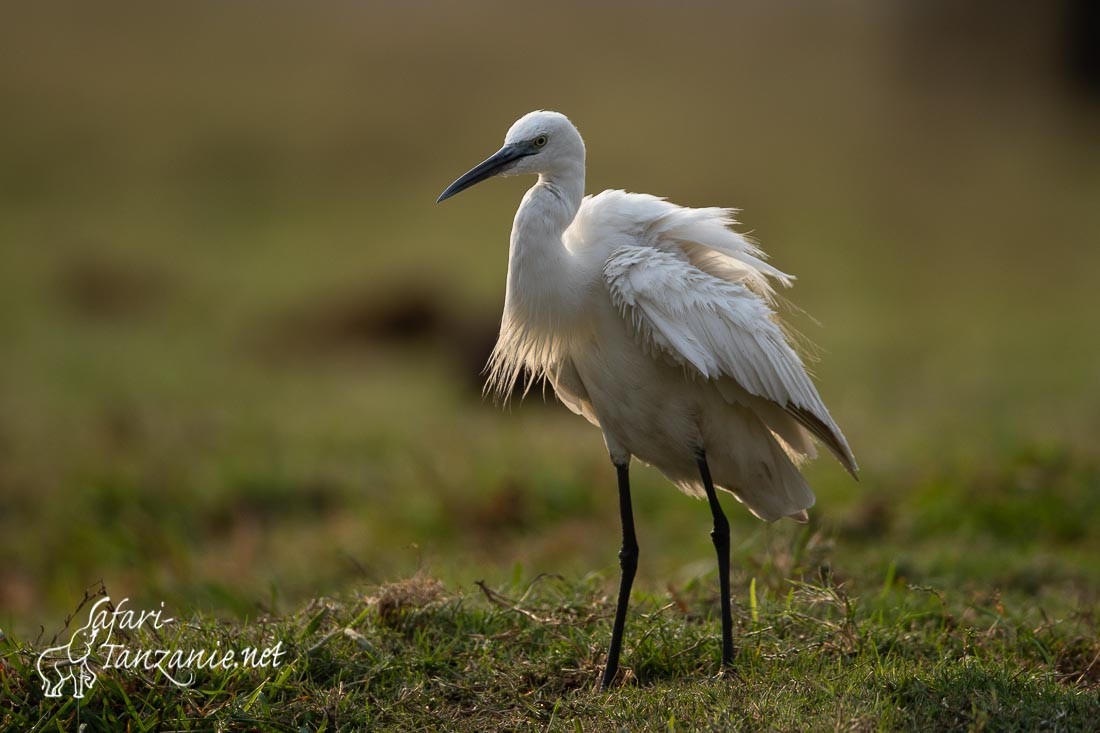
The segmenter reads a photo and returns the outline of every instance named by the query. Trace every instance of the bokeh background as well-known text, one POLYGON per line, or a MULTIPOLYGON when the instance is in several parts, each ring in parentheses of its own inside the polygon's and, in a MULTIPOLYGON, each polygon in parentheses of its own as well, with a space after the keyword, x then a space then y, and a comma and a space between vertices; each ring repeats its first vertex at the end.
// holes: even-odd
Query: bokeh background
MULTIPOLYGON (((666 196, 681 205, 733 205, 779 267, 800 276, 790 299, 821 322, 793 312, 794 323, 820 346, 819 385, 864 468, 857 485, 826 457, 807 470, 820 498, 812 525, 762 525, 730 502, 737 588, 759 573, 791 574, 809 551, 839 577, 896 577, 941 587, 994 589, 1040 604, 1068 607, 1100 599, 1100 449, 1100 296, 1100 75, 1095 12, 1088 3, 952 2, 709 3, 283 2, 25 4, 5 10, 0 39, 0 627, 28 631, 56 627, 94 581, 139 604, 248 616, 425 570, 460 588, 479 578, 499 583, 547 572, 616 578, 618 533, 614 478, 597 431, 538 393, 504 411, 481 398, 479 371, 492 344, 503 297, 508 232, 524 181, 492 181, 438 207, 433 200, 449 182, 495 149, 512 120, 534 108, 558 109, 573 118, 589 145, 588 189, 623 188, 666 196)), ((639 586, 654 592, 713 573, 708 512, 649 469, 634 471, 642 556, 639 586)))

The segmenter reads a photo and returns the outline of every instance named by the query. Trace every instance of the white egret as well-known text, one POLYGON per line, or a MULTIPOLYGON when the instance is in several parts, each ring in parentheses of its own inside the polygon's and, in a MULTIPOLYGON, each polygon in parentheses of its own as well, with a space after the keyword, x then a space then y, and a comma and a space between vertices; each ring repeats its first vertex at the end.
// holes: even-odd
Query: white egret
POLYGON ((655 466, 685 493, 708 500, 713 519, 712 539, 717 553, 721 601, 723 667, 733 664, 729 579, 729 527, 714 487, 730 492, 756 516, 769 522, 786 516, 805 522, 815 498, 797 466, 815 456, 814 437, 824 444, 854 477, 857 463, 785 334, 775 311, 772 280, 789 287, 793 278, 765 262, 766 254, 731 228, 734 210, 684 208, 652 196, 612 190, 585 197, 585 147, 579 132, 563 114, 536 110, 513 123, 500 150, 455 181, 438 197, 440 202, 494 175, 538 174, 538 181, 522 198, 511 232, 505 303, 499 338, 490 360, 487 389, 507 394, 523 369, 534 379, 544 377, 567 407, 601 429, 617 474, 622 527, 621 582, 602 688, 606 689, 616 676, 628 603, 638 559, 628 475, 632 456, 655 466))

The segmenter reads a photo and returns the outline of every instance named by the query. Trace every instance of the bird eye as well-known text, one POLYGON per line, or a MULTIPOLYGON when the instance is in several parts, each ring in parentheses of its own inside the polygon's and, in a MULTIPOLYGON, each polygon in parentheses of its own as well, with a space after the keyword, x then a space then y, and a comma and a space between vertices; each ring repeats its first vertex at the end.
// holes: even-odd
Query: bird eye
POLYGON ((548 136, 544 134, 537 137, 533 140, 534 146, 540 148, 546 145, 548 141, 548 136))

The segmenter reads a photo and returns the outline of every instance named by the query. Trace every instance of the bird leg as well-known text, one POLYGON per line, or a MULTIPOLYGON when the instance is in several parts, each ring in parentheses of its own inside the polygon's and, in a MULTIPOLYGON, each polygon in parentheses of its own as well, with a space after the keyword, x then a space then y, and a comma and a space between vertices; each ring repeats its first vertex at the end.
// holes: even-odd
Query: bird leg
POLYGON ((621 579, 614 623, 607 661, 601 684, 601 691, 608 689, 617 672, 626 616, 632 584, 636 573, 639 550, 635 533, 629 483, 629 464, 616 464, 622 529, 622 545, 619 555, 621 570, 621 579))
POLYGON ((704 485, 713 520, 711 536, 717 555, 719 578, 722 621, 722 666, 733 666, 732 619, 729 582, 730 536, 729 524, 719 502, 712 480, 704 451, 700 451, 697 456, 697 463, 704 485))

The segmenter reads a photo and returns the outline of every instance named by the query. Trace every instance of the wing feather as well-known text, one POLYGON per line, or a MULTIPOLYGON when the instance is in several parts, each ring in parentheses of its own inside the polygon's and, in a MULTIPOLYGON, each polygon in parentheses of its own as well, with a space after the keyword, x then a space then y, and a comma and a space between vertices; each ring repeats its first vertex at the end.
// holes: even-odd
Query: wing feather
MULTIPOLYGON (((647 242, 620 246, 607 258, 602 272, 613 301, 633 327, 639 341, 697 372, 705 380, 733 379, 749 394, 775 403, 822 441, 854 476, 856 464, 843 434, 833 421, 796 352, 788 342, 770 304, 770 288, 762 289, 765 274, 777 277, 779 272, 761 261, 759 250, 739 252, 729 239, 717 238, 715 230, 730 233, 723 220, 710 211, 708 222, 719 224, 709 228, 697 218, 682 217, 670 234, 664 229, 647 242), (707 234, 707 241, 692 244, 697 249, 711 244, 712 236, 716 241, 715 250, 756 274, 732 280, 699 268, 700 252, 690 254, 676 243, 689 234, 697 240, 707 234)), ((709 211, 674 208, 689 212, 709 211)))

